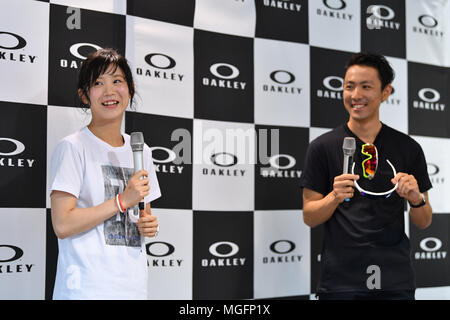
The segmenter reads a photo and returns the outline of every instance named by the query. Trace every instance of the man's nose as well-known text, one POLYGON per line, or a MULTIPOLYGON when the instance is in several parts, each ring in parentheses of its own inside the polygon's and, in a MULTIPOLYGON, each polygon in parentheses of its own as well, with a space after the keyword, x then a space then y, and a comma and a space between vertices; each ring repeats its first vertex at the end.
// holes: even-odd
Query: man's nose
POLYGON ((355 87, 352 92, 352 96, 351 94, 352 99, 356 99, 355 100, 359 99, 363 97, 361 88, 357 87, 355 87))

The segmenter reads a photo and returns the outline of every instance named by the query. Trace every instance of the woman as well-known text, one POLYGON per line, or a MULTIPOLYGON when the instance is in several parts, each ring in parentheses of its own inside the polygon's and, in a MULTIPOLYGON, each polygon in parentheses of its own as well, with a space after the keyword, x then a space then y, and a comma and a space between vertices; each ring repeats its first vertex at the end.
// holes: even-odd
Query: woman
POLYGON ((132 103, 134 95, 134 84, 131 71, 125 58, 112 49, 101 49, 88 57, 81 66, 78 84, 78 92, 82 105, 91 110, 92 120, 88 126, 60 141, 53 152, 50 167, 50 185, 51 211, 53 227, 58 239, 59 252, 56 278, 53 299, 147 299, 147 263, 144 237, 154 237, 157 231, 158 223, 156 217, 151 215, 150 202, 161 195, 149 147, 144 145, 144 169, 133 175, 133 158, 129 135, 121 133, 120 129, 124 113, 128 105, 132 103), (126 210, 137 210, 137 204, 144 199, 146 210, 141 210, 139 222, 133 224, 126 210))

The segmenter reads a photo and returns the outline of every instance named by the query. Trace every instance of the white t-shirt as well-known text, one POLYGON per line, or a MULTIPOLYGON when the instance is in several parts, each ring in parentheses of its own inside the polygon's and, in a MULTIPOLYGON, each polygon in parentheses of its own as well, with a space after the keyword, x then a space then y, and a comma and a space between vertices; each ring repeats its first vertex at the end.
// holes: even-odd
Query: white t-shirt
MULTIPOLYGON (((147 299, 147 285, 148 273, 145 244, 135 224, 131 222, 127 214, 119 213, 88 231, 63 239, 58 239, 59 253, 53 299, 147 299)), ((77 208, 86 208, 95 206, 115 197, 117 193, 122 193, 129 179, 133 174, 133 157, 129 135, 122 133, 125 143, 120 147, 113 147, 97 137, 86 127, 79 131, 62 139, 56 147, 52 155, 50 165, 50 191, 55 190, 67 192, 77 197, 77 208)), ((161 196, 149 146, 145 145, 143 155, 144 169, 148 171, 149 176, 150 194, 143 200, 146 204, 161 196)))

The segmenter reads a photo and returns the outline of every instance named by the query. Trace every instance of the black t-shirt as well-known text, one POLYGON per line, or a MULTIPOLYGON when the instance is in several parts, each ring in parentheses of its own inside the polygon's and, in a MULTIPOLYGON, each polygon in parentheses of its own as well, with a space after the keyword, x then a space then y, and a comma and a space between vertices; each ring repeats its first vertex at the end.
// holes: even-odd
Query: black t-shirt
MULTIPOLYGON (((355 189, 354 197, 350 201, 341 203, 329 220, 324 223, 324 240, 321 258, 321 278, 317 292, 360 291, 369 291, 367 281, 373 272, 370 266, 379 266, 381 283, 380 290, 394 290, 415 289, 415 279, 411 261, 409 240, 404 232, 404 213, 407 203, 395 191, 387 198, 370 199, 363 196, 355 189)), ((378 152, 378 166, 375 177, 370 181, 363 177, 361 163, 367 157, 361 154, 362 142, 345 124, 313 140, 309 145, 304 167, 300 181, 301 187, 313 190, 325 196, 333 190, 334 177, 342 174, 343 162, 342 144, 345 137, 354 137, 356 141, 355 162, 355 174, 359 174, 358 184, 365 190, 379 192, 390 190, 393 186, 390 181, 393 176, 393 172, 386 159, 390 160, 397 172, 402 172, 414 175, 418 183, 420 191, 424 192, 432 187, 427 171, 427 166, 422 148, 415 140, 400 132, 383 124, 374 142, 378 152)))

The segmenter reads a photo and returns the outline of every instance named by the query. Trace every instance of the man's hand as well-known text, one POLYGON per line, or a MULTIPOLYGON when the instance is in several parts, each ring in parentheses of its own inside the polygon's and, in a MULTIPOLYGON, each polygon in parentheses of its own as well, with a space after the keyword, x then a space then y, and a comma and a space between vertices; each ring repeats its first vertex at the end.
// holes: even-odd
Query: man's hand
POLYGON ((354 197, 354 180, 358 180, 359 179, 359 175, 349 174, 343 174, 335 177, 334 180, 332 193, 338 203, 342 203, 345 199, 354 197))
POLYGON ((397 182, 398 184, 396 191, 399 195, 407 200, 411 203, 415 205, 421 202, 422 198, 418 185, 417 181, 414 176, 405 173, 400 172, 390 181, 395 185, 397 182))

